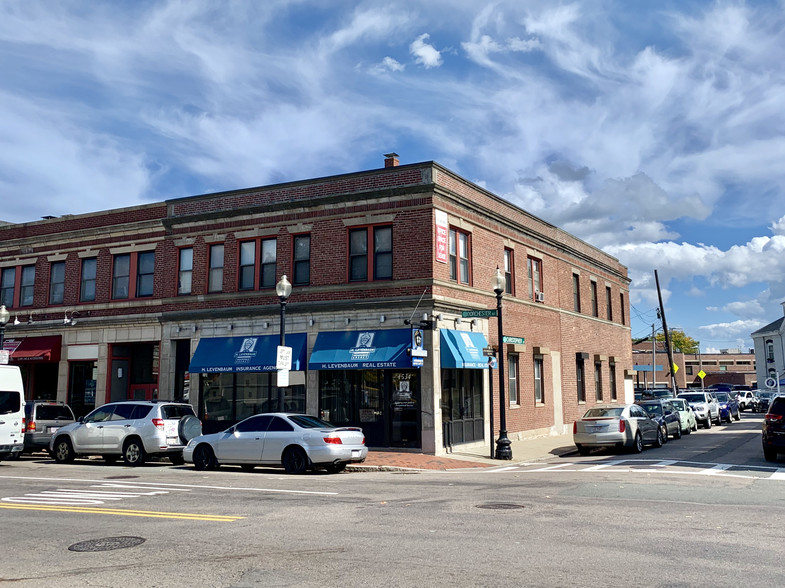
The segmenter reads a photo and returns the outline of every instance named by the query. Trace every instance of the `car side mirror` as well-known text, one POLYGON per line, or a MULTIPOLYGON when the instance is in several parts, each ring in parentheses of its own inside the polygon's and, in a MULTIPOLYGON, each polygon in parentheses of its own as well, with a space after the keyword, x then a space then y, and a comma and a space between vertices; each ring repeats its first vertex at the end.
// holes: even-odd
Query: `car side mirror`
POLYGON ((78 416, 77 422, 82 423, 84 422, 84 416, 80 416, 79 418, 78 416))

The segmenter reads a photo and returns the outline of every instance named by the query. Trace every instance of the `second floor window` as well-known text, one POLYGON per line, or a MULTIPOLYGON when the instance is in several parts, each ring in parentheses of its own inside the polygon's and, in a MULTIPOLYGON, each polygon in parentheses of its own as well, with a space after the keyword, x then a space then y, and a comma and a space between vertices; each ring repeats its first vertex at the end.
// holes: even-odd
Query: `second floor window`
POLYGON ((606 286, 606 295, 607 317, 607 321, 613 321, 612 300, 612 294, 610 286, 606 286))
POLYGON ((620 292, 620 307, 621 323, 622 325, 626 325, 625 307, 624 298, 624 294, 620 292))
POLYGON ((65 262, 63 261, 51 263, 50 268, 49 299, 49 304, 62 304, 64 300, 65 270, 65 262))
POLYGON ((449 229, 449 253, 450 279, 465 284, 469 284, 470 280, 470 272, 469 268, 470 258, 469 234, 453 229, 449 229))
POLYGON ((178 295, 186 295, 192 293, 193 259, 193 248, 183 248, 179 250, 178 290, 177 291, 178 295))
POLYGON ((310 283, 310 235, 298 235, 294 237, 294 267, 293 284, 300 285, 306 285, 310 283))
POLYGON ((129 297, 130 273, 130 254, 121 254, 114 257, 112 280, 112 299, 124 299, 129 297))
POLYGON ((352 229, 349 234, 349 281, 367 281, 371 275, 374 280, 392 279, 392 228, 388 226, 352 229), (373 243, 373 256, 369 255, 369 234, 373 243))
POLYGON ((577 395, 577 399, 579 403, 586 403, 586 394, 584 378, 584 359, 576 359, 576 373, 577 395))
POLYGON ((616 367, 613 363, 609 365, 609 383, 611 399, 613 401, 617 401, 616 376, 616 367))
POLYGON ((277 262, 277 239, 266 239, 261 241, 261 257, 260 288, 274 288, 276 284, 277 262))
POLYGON ((210 246, 209 261, 208 288, 208 292, 221 292, 223 288, 224 250, 224 244, 220 244, 210 246))
POLYGON ((21 267, 20 298, 20 306, 24 307, 33 305, 34 299, 35 273, 35 266, 31 265, 21 267))
POLYGON ((594 373, 595 387, 596 401, 601 402, 603 399, 602 379, 601 368, 601 363, 597 362, 594 365, 594 373))
POLYGON ((580 287, 580 280, 578 274, 573 273, 572 278, 573 292, 574 312, 581 312, 580 287))
POLYGON ((140 252, 137 259, 138 263, 137 269, 136 292, 136 297, 149 297, 153 295, 154 287, 155 254, 153 250, 146 252, 140 252))
POLYGON ((85 302, 94 301, 96 297, 96 282, 97 262, 96 258, 83 258, 81 264, 80 293, 80 301, 85 302))
POLYGON ((16 275, 16 268, 12 267, 10 268, 4 268, 0 274, 0 305, 4 305, 8 308, 12 308, 14 305, 15 283, 16 275))
POLYGON ((591 296, 591 300, 592 316, 597 317, 599 316, 598 306, 598 302, 597 285, 596 281, 590 281, 591 296))
POLYGON ((542 273, 541 260, 530 257, 527 260, 527 273, 529 297, 531 299, 535 299, 535 293, 543 292, 542 283, 542 273))
POLYGON ((239 281, 238 288, 241 290, 251 290, 255 288, 256 241, 245 241, 240 243, 239 260, 239 281))
POLYGON ((513 251, 508 248, 504 248, 504 265, 505 287, 505 291, 507 294, 514 295, 514 278, 513 251))

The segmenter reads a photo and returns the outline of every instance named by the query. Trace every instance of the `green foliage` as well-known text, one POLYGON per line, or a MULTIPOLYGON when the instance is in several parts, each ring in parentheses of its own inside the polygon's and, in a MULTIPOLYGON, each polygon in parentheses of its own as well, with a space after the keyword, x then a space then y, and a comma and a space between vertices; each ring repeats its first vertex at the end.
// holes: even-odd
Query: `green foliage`
MULTIPOLYGON (((671 329, 670 334, 671 345, 674 350, 679 350, 683 353, 688 354, 697 354, 699 347, 699 341, 692 338, 682 331, 681 330, 671 329)), ((664 341, 665 339, 664 333, 659 333, 655 336, 657 341, 664 341)))

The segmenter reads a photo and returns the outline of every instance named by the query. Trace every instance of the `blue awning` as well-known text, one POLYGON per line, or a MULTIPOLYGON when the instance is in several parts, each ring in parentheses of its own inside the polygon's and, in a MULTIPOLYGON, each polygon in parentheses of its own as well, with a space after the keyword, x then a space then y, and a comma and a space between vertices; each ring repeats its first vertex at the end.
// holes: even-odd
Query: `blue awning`
MULTIPOLYGON (((267 335, 265 336, 208 338, 200 339, 188 369, 189 373, 252 372, 276 372, 277 350, 280 340, 279 335, 267 335)), ((304 371, 306 363, 307 336, 303 333, 286 334, 285 345, 292 348, 292 371, 304 371)))
POLYGON ((324 332, 319 332, 310 357, 309 369, 321 370, 340 369, 366 369, 411 368, 412 364, 408 351, 411 343, 412 331, 408 329, 393 329, 391 330, 375 330, 324 332))
POLYGON ((482 349, 489 346, 484 334, 475 332, 441 329, 441 368, 473 369, 488 369, 490 358, 483 355, 482 349))

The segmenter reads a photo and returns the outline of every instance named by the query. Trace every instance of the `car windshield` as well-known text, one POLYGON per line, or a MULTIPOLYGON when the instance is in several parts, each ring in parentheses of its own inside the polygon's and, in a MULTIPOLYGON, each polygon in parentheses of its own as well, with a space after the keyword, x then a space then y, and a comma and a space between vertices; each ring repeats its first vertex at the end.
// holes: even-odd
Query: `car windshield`
POLYGON ((671 401, 675 408, 680 411, 686 411, 687 409, 685 405, 686 404, 684 400, 675 399, 671 401))
POLYGON ((724 392, 716 392, 715 395, 717 397, 718 401, 725 402, 729 401, 729 397, 728 393, 724 392))
POLYGON ((705 402, 705 398, 703 394, 686 394, 679 396, 688 402, 705 402))
POLYGON ((74 416, 69 407, 62 405, 38 405, 36 412, 36 416, 38 420, 55 420, 59 419, 68 420, 74 420, 74 416))
POLYGON ((620 417, 623 411, 623 407, 598 408, 597 407, 589 409, 584 415, 584 418, 594 418, 611 417, 616 418, 620 417))
POLYGON ((302 428, 335 428, 335 425, 313 416, 307 415, 288 415, 290 420, 302 428))
POLYGON ((642 406, 650 416, 662 416, 662 406, 658 404, 652 404, 650 405, 642 405, 642 406))

